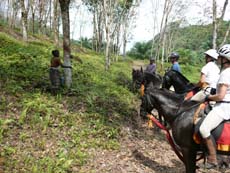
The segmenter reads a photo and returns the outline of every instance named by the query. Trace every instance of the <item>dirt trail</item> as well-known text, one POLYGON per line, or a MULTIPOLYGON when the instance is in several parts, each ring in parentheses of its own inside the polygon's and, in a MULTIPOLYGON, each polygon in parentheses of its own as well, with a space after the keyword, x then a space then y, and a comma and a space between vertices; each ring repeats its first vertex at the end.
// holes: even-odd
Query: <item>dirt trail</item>
MULTIPOLYGON (((115 151, 103 150, 91 150, 93 156, 89 162, 80 172, 89 173, 185 173, 185 169, 183 164, 178 158, 167 141, 165 136, 165 132, 154 126, 154 129, 149 129, 146 124, 146 123, 141 120, 139 124, 135 127, 131 127, 127 126, 122 129, 122 137, 120 140, 120 149, 115 151)), ((200 173, 206 172, 209 173, 230 173, 230 169, 225 170, 221 169, 220 171, 214 170, 205 170, 200 168, 195 172, 200 173)), ((198 163, 198 165, 201 165, 203 160, 198 163)))
POLYGON ((135 69, 141 69, 141 66, 144 70, 147 64, 143 63, 145 62, 140 60, 137 60, 133 61, 133 63, 132 68, 135 69))

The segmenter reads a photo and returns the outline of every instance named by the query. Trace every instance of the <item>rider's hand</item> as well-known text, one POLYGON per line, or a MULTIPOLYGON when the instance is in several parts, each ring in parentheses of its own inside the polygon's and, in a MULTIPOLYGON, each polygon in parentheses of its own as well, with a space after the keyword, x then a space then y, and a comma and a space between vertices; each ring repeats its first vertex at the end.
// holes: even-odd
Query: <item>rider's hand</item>
POLYGON ((204 101, 207 102, 205 101, 210 101, 209 96, 210 95, 206 95, 204 101))

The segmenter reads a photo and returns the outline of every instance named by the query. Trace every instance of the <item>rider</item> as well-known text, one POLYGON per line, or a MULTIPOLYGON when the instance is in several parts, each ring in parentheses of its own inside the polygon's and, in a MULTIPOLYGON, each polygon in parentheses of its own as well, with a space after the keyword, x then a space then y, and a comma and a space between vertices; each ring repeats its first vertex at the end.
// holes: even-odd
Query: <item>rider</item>
POLYGON ((146 66, 145 72, 154 73, 155 73, 156 69, 155 58, 154 57, 150 57, 150 62, 147 67, 146 66))
POLYGON ((172 64, 171 69, 176 71, 181 72, 179 62, 178 64, 179 54, 175 52, 172 52, 169 57, 170 60, 172 64))
POLYGON ((227 44, 223 46, 218 50, 219 57, 218 55, 218 62, 221 66, 221 71, 219 79, 217 83, 217 90, 215 95, 207 95, 205 99, 206 100, 211 100, 216 101, 216 103, 213 108, 205 118, 200 127, 200 132, 204 140, 206 145, 209 152, 209 154, 207 158, 207 163, 206 167, 209 168, 217 166, 216 150, 215 145, 212 140, 211 138, 211 134, 210 132, 218 126, 223 120, 227 120, 230 119, 230 44, 227 44))
POLYGON ((201 90, 192 97, 191 100, 200 101, 204 100, 205 96, 208 94, 215 94, 216 90, 216 85, 219 78, 220 69, 219 68, 216 64, 215 61, 217 60, 218 56, 217 51, 214 49, 210 49, 205 52, 204 51, 206 63, 202 68, 201 71, 200 79, 197 85, 200 89, 201 88, 203 89, 201 90))

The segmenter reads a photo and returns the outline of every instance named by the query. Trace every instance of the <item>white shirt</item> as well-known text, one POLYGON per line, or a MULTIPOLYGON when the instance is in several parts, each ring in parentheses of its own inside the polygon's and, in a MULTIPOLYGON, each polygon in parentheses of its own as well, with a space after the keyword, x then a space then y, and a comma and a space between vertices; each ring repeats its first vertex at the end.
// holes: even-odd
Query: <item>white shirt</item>
POLYGON ((203 73, 205 76, 205 82, 209 84, 210 87, 215 88, 216 88, 217 83, 219 78, 220 69, 219 68, 215 63, 211 61, 212 62, 209 62, 202 68, 201 73, 203 73))
POLYGON ((230 101, 230 68, 226 68, 228 69, 223 70, 220 75, 220 77, 218 81, 218 84, 226 84, 228 85, 227 92, 223 100, 224 101, 230 101))

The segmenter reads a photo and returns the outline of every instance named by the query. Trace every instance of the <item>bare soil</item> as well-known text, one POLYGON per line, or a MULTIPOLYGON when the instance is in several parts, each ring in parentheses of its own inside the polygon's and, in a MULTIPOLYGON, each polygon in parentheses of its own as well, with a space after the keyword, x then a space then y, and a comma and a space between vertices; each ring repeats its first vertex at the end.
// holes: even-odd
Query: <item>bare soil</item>
MULTIPOLYGON (((80 172, 95 173, 185 173, 185 168, 183 164, 174 152, 171 147, 167 140, 165 135, 165 131, 161 130, 155 126, 150 129, 147 125, 147 123, 142 121, 135 127, 127 126, 123 128, 123 134, 120 140, 120 149, 115 151, 103 150, 92 150, 92 157, 88 163, 82 168, 80 172)), ((230 173, 230 169, 211 170, 207 170, 200 168, 195 172, 200 173, 204 172, 211 173, 230 173)), ((198 167, 203 165, 203 159, 197 163, 198 167)))

